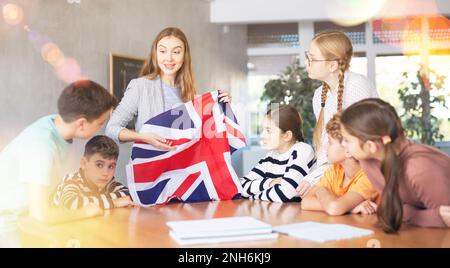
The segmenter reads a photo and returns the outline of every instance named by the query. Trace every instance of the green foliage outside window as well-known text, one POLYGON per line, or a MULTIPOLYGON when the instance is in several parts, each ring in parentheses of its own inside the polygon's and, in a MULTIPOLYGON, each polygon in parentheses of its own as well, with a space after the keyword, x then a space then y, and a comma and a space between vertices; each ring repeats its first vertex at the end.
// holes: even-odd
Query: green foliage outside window
POLYGON ((308 143, 312 143, 312 135, 316 120, 313 110, 312 101, 314 90, 322 84, 317 80, 313 80, 309 78, 306 69, 300 66, 298 60, 288 67, 277 79, 272 79, 265 84, 265 89, 261 97, 261 101, 265 101, 269 102, 269 105, 274 104, 288 104, 293 106, 298 110, 302 117, 303 121, 303 130, 308 143))
MULTIPOLYGON (((398 94, 403 107, 403 111, 400 115, 404 127, 409 138, 420 140, 424 144, 433 145, 437 140, 442 140, 444 136, 439 131, 439 126, 441 122, 438 118, 432 115, 433 108, 440 106, 448 108, 445 103, 445 98, 444 81, 446 77, 438 74, 434 71, 430 70, 427 76, 421 67, 415 74, 415 77, 409 77, 407 72, 403 73, 403 79, 398 94), (439 92, 441 94, 430 94, 431 90, 439 92)), ((450 117, 446 119, 450 121, 450 117)))

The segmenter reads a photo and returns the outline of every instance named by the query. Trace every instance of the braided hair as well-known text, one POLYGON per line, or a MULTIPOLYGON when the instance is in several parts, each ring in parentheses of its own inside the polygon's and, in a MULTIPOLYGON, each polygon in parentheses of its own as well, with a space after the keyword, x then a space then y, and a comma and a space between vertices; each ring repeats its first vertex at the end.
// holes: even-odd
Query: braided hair
MULTIPOLYGON (((349 69, 353 50, 352 44, 349 38, 342 32, 333 30, 334 31, 327 31, 317 34, 313 40, 313 41, 317 46, 326 59, 331 60, 336 59, 338 66, 338 73, 337 112, 343 112, 344 78, 345 71, 349 69)), ((314 130, 313 139, 316 151, 320 151, 321 147, 321 138, 324 128, 324 110, 327 99, 327 94, 330 89, 329 85, 324 81, 322 82, 321 101, 321 106, 319 116, 317 119, 316 125, 314 130)))

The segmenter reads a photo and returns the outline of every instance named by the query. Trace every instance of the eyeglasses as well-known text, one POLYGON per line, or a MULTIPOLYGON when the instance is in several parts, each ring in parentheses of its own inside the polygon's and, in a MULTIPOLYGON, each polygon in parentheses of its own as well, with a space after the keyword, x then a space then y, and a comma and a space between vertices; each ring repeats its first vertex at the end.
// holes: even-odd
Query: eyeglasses
POLYGON ((323 60, 312 59, 312 58, 309 52, 307 51, 305 51, 304 54, 305 54, 306 62, 309 65, 311 65, 312 62, 330 61, 336 61, 339 59, 321 59, 323 60))

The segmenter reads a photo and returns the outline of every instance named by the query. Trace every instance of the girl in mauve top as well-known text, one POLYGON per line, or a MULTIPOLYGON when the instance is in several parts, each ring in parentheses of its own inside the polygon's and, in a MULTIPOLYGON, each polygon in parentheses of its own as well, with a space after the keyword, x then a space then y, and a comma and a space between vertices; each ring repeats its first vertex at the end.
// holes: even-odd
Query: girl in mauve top
POLYGON ((385 232, 391 233, 396 232, 400 229, 402 222, 423 227, 450 227, 450 159, 448 155, 430 146, 414 143, 406 138, 399 118, 395 110, 390 104, 379 99, 365 99, 350 106, 342 113, 341 124, 343 139, 343 144, 351 155, 360 161, 361 166, 376 190, 381 194, 381 199, 377 209, 379 223, 385 232))

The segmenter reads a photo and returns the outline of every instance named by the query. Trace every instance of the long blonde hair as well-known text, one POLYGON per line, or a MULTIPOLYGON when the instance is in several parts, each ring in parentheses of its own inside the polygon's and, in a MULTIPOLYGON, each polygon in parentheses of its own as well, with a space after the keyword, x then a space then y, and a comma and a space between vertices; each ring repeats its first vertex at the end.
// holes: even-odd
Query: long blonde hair
POLYGON ((193 72, 190 48, 186 36, 179 28, 170 27, 162 30, 157 36, 153 42, 152 47, 150 53, 141 70, 140 75, 152 80, 156 79, 157 77, 161 75, 161 70, 158 65, 157 60, 157 48, 158 42, 162 39, 166 37, 174 37, 180 39, 184 44, 184 59, 182 67, 178 71, 175 80, 175 84, 181 87, 181 99, 185 102, 193 100, 196 93, 196 87, 193 72))
MULTIPOLYGON (((317 45, 323 56, 328 60, 337 60, 339 68, 338 79, 338 112, 342 112, 343 108, 344 80, 344 72, 349 69, 351 60, 353 53, 353 47, 350 39, 341 31, 332 30, 330 31, 325 31, 318 34, 313 38, 312 42, 317 45)), ((319 151, 321 147, 321 138, 324 127, 324 109, 327 97, 327 93, 330 88, 328 84, 322 81, 321 102, 321 108, 319 116, 317 120, 313 135, 313 141, 316 151, 319 151)))

